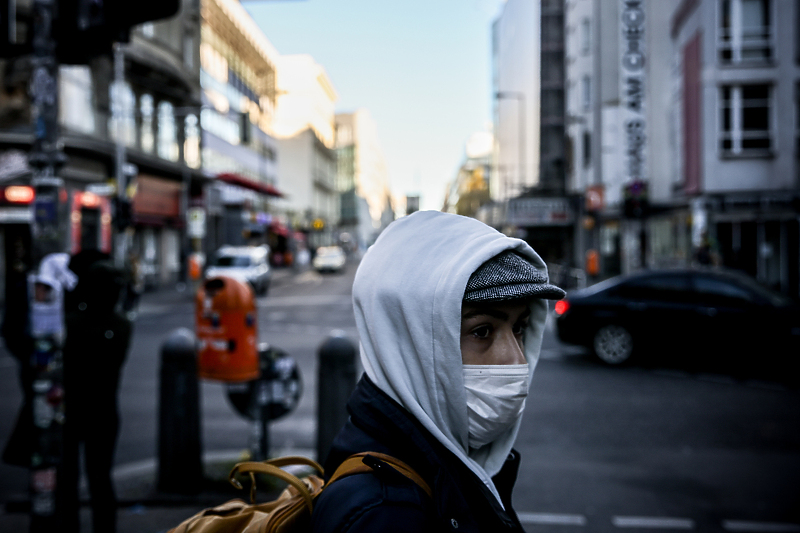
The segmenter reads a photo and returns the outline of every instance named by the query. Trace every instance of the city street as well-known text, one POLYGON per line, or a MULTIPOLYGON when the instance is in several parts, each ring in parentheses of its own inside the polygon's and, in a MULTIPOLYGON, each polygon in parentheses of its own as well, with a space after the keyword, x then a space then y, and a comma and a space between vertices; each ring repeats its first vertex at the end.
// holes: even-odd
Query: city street
MULTIPOLYGON (((515 507, 528 531, 800 531, 800 391, 778 381, 735 379, 722 373, 694 373, 678 368, 627 367, 612 368, 601 365, 579 348, 559 344, 550 323, 532 385, 517 446, 523 458, 515 493, 515 507)), ((317 349, 333 330, 340 330, 355 343, 356 333, 349 292, 357 265, 351 263, 343 274, 278 272, 268 295, 258 298, 259 337, 297 358, 305 388, 297 411, 270 425, 271 455, 315 453, 317 349)), ((189 292, 162 291, 143 295, 120 392, 122 427, 116 457, 118 483, 154 468, 157 449, 159 352, 165 337, 177 327, 193 328, 194 304, 189 292)), ((249 448, 250 424, 233 410, 221 383, 201 382, 202 447, 207 457, 236 457, 249 448)), ((14 361, 5 351, 0 351, 0 441, 5 444, 21 400, 14 361)), ((3 503, 24 501, 27 482, 25 469, 0 464, 0 499, 3 503)), ((21 513, 0 510, 0 532, 25 524, 21 513)), ((122 497, 125 507, 120 512, 120 531, 128 518, 147 512, 122 497)), ((151 529, 159 532, 177 524, 172 519, 151 529)))

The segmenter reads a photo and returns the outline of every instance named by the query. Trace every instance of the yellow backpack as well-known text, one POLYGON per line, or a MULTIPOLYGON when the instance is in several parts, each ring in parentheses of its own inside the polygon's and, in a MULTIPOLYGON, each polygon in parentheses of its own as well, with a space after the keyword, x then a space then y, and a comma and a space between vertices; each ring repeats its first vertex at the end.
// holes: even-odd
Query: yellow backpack
POLYGON ((326 485, 321 477, 324 473, 323 469, 317 462, 304 457, 290 456, 259 462, 245 462, 235 465, 229 475, 229 482, 241 490, 242 485, 236 478, 236 474, 249 474, 251 480, 250 505, 239 499, 231 500, 221 505, 203 510, 172 529, 169 533, 290 533, 308 530, 314 499, 327 487, 337 480, 350 475, 365 473, 384 468, 392 468, 418 485, 429 497, 433 494, 427 483, 410 467, 398 459, 377 452, 362 452, 351 456, 340 465, 326 485), (286 481, 289 485, 275 500, 263 503, 255 503, 255 473, 270 475, 286 481), (294 465, 311 466, 317 473, 301 479, 280 468, 294 465))

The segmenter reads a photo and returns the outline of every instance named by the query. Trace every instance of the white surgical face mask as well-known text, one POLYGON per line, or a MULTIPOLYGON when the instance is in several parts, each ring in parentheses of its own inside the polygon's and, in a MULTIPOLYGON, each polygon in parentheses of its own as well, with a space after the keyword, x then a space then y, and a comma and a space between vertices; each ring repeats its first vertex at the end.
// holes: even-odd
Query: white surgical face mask
POLYGON ((479 448, 493 441, 512 426, 519 418, 523 412, 528 391, 529 380, 528 363, 518 365, 463 365, 463 371, 468 411, 469 431, 469 448, 479 448))

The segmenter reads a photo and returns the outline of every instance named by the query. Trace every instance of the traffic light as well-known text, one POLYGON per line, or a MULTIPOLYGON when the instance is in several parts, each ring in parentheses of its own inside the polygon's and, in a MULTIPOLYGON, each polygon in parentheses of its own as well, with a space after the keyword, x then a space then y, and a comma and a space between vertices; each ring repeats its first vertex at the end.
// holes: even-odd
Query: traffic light
POLYGON ((625 186, 623 197, 624 197, 623 210, 626 217, 631 218, 644 218, 648 213, 649 207, 647 182, 637 180, 625 186))
POLYGON ((132 201, 126 198, 115 196, 113 200, 115 211, 114 221, 118 231, 122 232, 133 224, 132 209, 132 201))
POLYGON ((176 14, 180 8, 180 0, 139 0, 135 2, 116 0, 58 0, 57 5, 57 14, 54 26, 54 37, 56 41, 56 53, 60 62, 66 64, 82 64, 99 55, 110 54, 113 42, 127 42, 132 27, 142 23, 170 17, 176 14))

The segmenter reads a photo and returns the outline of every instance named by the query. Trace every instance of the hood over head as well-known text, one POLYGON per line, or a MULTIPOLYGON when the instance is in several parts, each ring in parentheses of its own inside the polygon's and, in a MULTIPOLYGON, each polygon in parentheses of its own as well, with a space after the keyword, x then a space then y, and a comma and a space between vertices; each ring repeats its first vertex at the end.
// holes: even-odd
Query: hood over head
MULTIPOLYGON (((516 439, 521 419, 495 441, 476 450, 468 447, 468 410, 463 376, 460 336, 462 302, 470 276, 485 262, 504 251, 512 250, 526 258, 547 279, 546 265, 531 247, 522 240, 508 237, 475 219, 433 211, 421 211, 393 222, 367 251, 357 271, 353 288, 355 317, 361 343, 361 360, 367 375, 377 386, 411 413, 430 433, 469 467, 501 501, 491 479, 502 467, 516 439)), ((548 307, 544 299, 530 299, 531 316, 524 337, 524 351, 531 377, 539 357, 548 307)))

